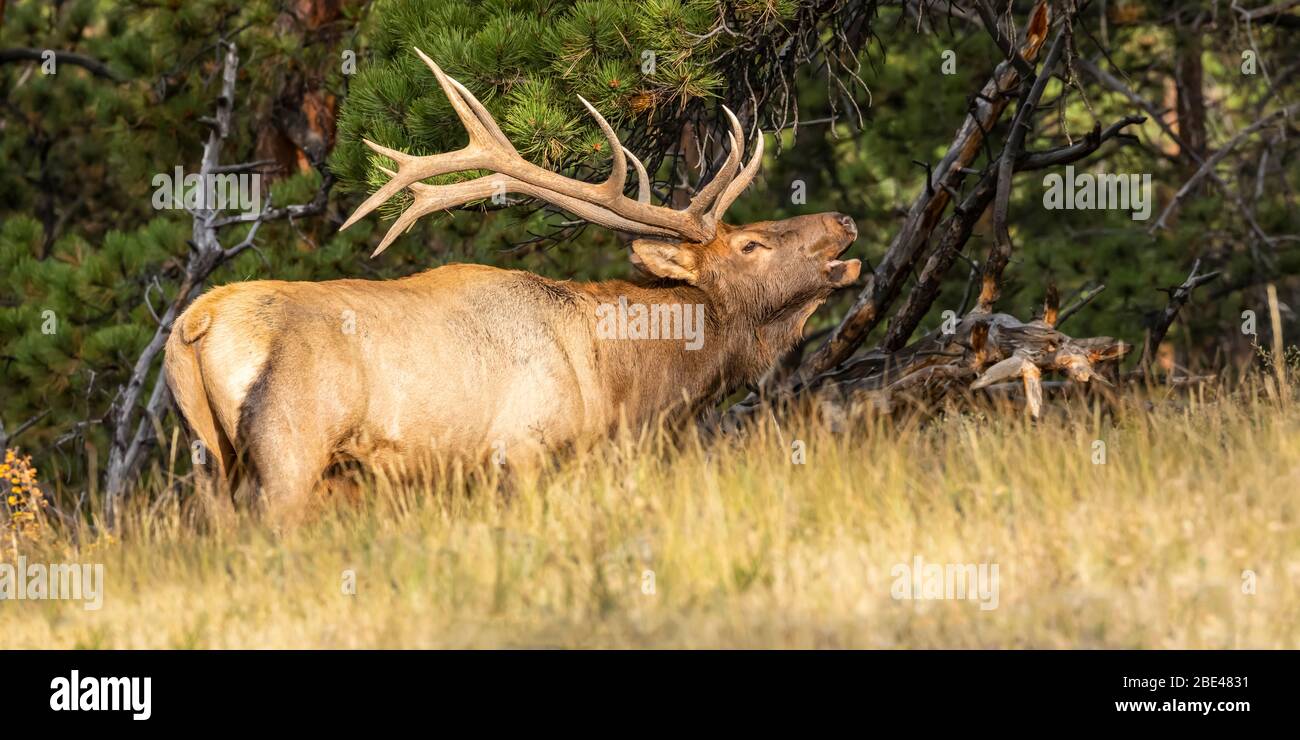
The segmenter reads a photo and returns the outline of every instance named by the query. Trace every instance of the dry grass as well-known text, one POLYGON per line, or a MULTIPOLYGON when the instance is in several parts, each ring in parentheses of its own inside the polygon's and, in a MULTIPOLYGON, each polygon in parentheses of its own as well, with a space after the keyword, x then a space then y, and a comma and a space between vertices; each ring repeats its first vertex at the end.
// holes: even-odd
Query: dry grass
POLYGON ((656 441, 619 440, 561 461, 545 476, 516 480, 509 498, 475 485, 456 492, 375 489, 365 505, 331 507, 319 520, 280 539, 248 520, 216 532, 193 524, 190 508, 167 502, 150 512, 139 506, 119 541, 100 538, 73 549, 66 536, 22 551, 27 557, 105 563, 107 586, 102 611, 86 611, 76 602, 30 601, 0 603, 0 647, 455 647, 564 646, 1297 648, 1300 638, 1300 408, 1249 390, 1231 393, 1127 399, 1113 418, 1081 402, 1053 404, 1053 416, 1033 426, 1015 414, 948 415, 927 425, 870 418, 841 433, 807 424, 769 425, 733 446, 704 451, 697 443, 670 450, 656 441), (1001 574, 997 609, 981 610, 975 601, 892 599, 893 567, 919 556, 931 563, 997 563, 1001 574), (806 464, 792 464, 790 445, 795 438, 806 444, 806 464), (1094 464, 1094 439, 1106 442, 1106 464, 1094 464), (356 573, 356 595, 343 594, 344 571, 356 573), (1242 593, 1246 569, 1257 574, 1255 593, 1242 593), (645 593, 646 571, 653 572, 654 593, 645 593))

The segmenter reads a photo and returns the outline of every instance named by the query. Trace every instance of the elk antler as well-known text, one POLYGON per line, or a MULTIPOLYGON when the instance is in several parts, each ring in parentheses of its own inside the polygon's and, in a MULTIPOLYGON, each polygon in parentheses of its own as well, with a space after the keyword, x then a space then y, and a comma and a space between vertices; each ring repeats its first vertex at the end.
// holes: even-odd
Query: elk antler
POLYGON ((610 143, 613 160, 610 176, 601 184, 572 179, 537 166, 520 156, 486 109, 463 85, 443 73, 418 47, 414 50, 432 71, 468 133, 470 142, 461 150, 429 156, 412 156, 363 139, 371 149, 390 158, 399 165, 397 172, 382 170, 392 178, 358 207, 340 229, 346 229, 406 187, 415 195, 413 204, 400 215, 371 256, 381 253, 419 218, 429 213, 504 192, 520 193, 551 203, 592 223, 634 234, 684 239, 693 242, 711 241, 727 208, 754 179, 763 154, 763 139, 760 132, 750 161, 741 169, 743 131, 733 112, 722 107, 731 124, 729 156, 718 174, 696 194, 684 211, 650 204, 649 178, 642 163, 620 143, 612 127, 588 101, 578 96, 610 143), (427 185, 419 181, 448 173, 480 169, 499 173, 457 183, 442 185, 427 185), (623 195, 628 159, 638 173, 639 196, 635 201, 623 195))

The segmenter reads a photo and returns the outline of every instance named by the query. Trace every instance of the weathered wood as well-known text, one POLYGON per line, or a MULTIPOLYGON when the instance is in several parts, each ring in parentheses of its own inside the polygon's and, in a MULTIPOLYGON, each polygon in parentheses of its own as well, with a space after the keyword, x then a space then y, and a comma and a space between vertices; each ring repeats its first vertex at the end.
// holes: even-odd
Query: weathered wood
MULTIPOLYGON (((862 355, 831 372, 823 374, 794 391, 769 399, 769 404, 794 404, 806 398, 830 421, 843 420, 866 409, 889 413, 905 409, 938 409, 946 401, 970 397, 973 391, 987 392, 1010 381, 1018 381, 1032 417, 1038 418, 1042 408, 1044 375, 1062 375, 1065 383, 1083 388, 1093 384, 1110 385, 1106 375, 1113 375, 1118 361, 1131 350, 1131 345, 1110 337, 1072 338, 1041 319, 1025 322, 1003 313, 971 314, 963 319, 951 334, 931 333, 897 353, 877 351, 862 355)), ((723 425, 723 431, 731 431, 751 417, 762 404, 739 404, 723 425)))

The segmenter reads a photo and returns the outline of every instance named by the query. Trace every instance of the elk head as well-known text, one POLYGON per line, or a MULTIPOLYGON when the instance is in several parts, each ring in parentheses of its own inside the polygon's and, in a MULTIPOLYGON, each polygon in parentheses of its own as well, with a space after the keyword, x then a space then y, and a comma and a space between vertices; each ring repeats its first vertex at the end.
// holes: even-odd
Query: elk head
POLYGON ((632 242, 632 262, 654 276, 682 281, 698 287, 715 299, 720 309, 734 315, 752 316, 756 324, 765 324, 786 314, 800 315, 803 320, 835 289, 853 283, 860 275, 860 260, 839 261, 839 257, 856 238, 857 230, 852 218, 834 212, 757 223, 736 227, 718 223, 715 237, 707 243, 674 242, 645 238, 632 242))
POLYGON ((457 151, 427 156, 409 155, 364 139, 366 146, 398 163, 398 172, 383 170, 392 178, 364 202, 341 227, 348 228, 405 187, 415 199, 392 226, 373 254, 378 255, 423 215, 504 192, 524 194, 551 203, 590 222, 638 237, 632 243, 632 262, 655 277, 684 282, 701 289, 724 310, 752 317, 761 323, 799 315, 798 326, 834 290, 859 278, 860 260, 837 260, 858 235, 851 217, 834 213, 801 216, 734 227, 721 222, 726 210, 755 177, 763 155, 763 135, 758 135, 751 158, 741 167, 743 132, 734 114, 723 106, 730 123, 730 154, 716 176, 696 193, 686 208, 679 210, 650 204, 649 178, 643 164, 621 144, 611 126, 589 102, 578 96, 608 140, 613 158, 611 173, 602 184, 574 180, 535 165, 520 156, 483 105, 463 85, 448 76, 417 47, 416 52, 433 73, 470 136, 467 146, 457 151), (430 185, 420 181, 448 173, 479 169, 497 173, 454 184, 430 185), (623 193, 629 163, 638 175, 638 195, 634 200, 623 193))

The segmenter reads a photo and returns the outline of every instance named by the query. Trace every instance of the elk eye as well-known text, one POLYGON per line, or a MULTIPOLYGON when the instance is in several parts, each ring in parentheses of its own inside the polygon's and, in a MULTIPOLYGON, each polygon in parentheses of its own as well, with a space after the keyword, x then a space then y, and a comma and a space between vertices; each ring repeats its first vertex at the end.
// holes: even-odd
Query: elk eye
POLYGON ((760 242, 750 241, 741 249, 744 254, 749 254, 753 252, 756 248, 763 246, 760 242))

